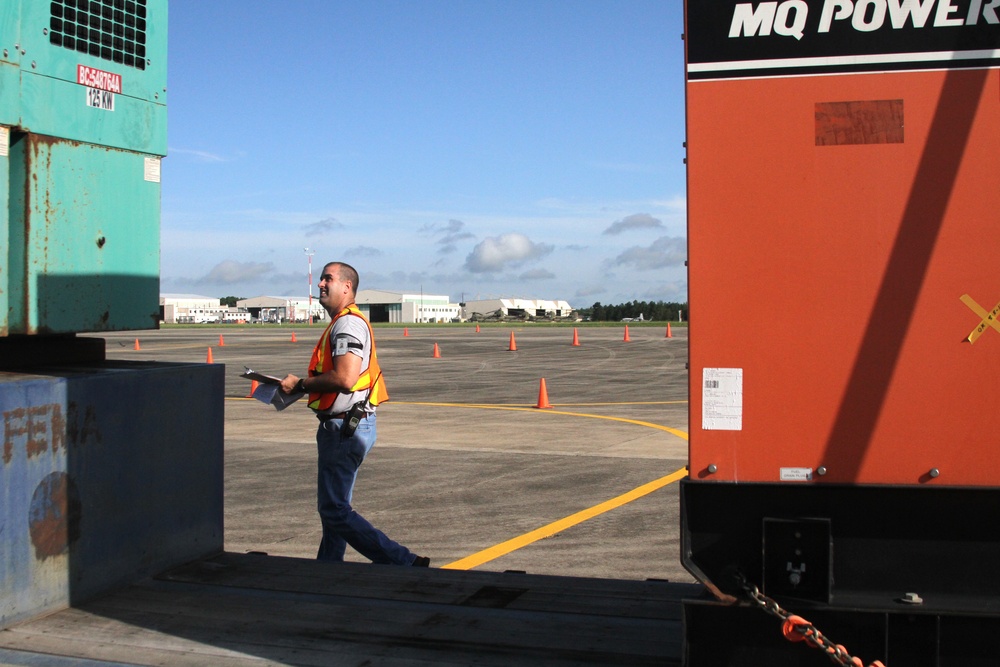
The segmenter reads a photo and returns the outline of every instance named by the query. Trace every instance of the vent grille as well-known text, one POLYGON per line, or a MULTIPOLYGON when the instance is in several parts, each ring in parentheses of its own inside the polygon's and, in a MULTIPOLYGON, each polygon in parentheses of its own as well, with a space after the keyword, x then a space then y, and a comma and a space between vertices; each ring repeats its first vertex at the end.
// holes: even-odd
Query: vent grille
POLYGON ((51 44, 143 70, 146 66, 147 0, 52 0, 49 39, 51 44))

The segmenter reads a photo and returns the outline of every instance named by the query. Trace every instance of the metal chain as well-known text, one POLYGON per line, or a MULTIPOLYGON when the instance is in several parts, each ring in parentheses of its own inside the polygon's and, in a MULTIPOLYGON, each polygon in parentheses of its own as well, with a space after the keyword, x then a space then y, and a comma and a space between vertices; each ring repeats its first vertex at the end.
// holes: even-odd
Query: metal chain
MULTIPOLYGON (((746 579, 743 575, 739 573, 738 578, 741 586, 748 597, 756 606, 767 613, 780 619, 783 625, 782 629, 785 637, 791 641, 804 641, 811 646, 822 649, 833 662, 844 667, 864 667, 864 663, 860 658, 852 656, 844 646, 836 644, 830 640, 813 625, 804 619, 785 610, 774 600, 762 594, 757 586, 746 579)), ((868 667, 884 667, 883 663, 877 660, 871 663, 868 667)))

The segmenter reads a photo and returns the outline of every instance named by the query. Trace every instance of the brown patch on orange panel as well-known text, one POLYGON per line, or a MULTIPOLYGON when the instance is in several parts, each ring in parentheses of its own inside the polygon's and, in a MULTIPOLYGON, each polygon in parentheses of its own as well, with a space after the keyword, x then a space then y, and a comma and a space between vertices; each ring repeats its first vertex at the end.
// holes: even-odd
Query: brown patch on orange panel
POLYGON ((816 146, 904 143, 904 125, 903 100, 875 100, 871 101, 837 102, 819 103, 815 104, 815 142, 816 146))

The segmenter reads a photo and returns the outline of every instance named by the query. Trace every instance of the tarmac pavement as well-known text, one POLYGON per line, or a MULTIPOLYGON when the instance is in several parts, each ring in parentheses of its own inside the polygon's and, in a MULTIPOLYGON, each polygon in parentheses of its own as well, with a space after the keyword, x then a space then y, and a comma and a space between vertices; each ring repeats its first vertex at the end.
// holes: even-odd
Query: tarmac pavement
MULTIPOLYGON (((440 567, 471 558, 477 570, 608 578, 695 581, 679 564, 678 485, 663 479, 683 469, 687 461, 687 327, 675 327, 667 339, 664 326, 629 326, 627 342, 624 325, 579 327, 579 346, 572 346, 573 329, 539 324, 476 327, 470 324, 459 327, 375 327, 376 344, 391 400, 378 408, 378 442, 361 468, 354 494, 355 509, 393 538, 440 567), (538 540, 531 532, 595 507, 594 515, 538 540), (601 505, 659 479, 660 488, 601 512, 601 505), (552 408, 539 410, 541 379, 552 408), (483 555, 482 551, 511 541, 517 544, 483 555), (512 332, 517 350, 508 349, 512 332), (432 356, 435 342, 441 357, 432 356)), ((260 325, 252 327, 214 326, 105 334, 108 359, 205 362, 210 347, 214 364, 226 364, 225 491, 225 549, 233 553, 262 552, 277 556, 313 557, 321 536, 315 506, 315 416, 300 402, 281 412, 248 397, 249 382, 239 377, 245 365, 271 375, 303 374, 321 327, 260 325)), ((348 561, 366 560, 348 548, 348 561)))

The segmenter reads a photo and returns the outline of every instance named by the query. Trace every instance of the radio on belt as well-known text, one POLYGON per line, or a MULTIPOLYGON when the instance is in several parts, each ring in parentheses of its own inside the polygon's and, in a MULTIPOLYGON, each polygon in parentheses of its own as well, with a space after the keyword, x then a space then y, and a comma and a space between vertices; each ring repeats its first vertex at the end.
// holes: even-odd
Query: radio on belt
POLYGON ((367 401, 359 401, 353 405, 347 412, 341 427, 341 436, 347 438, 352 436, 360 422, 366 415, 365 405, 367 401))

